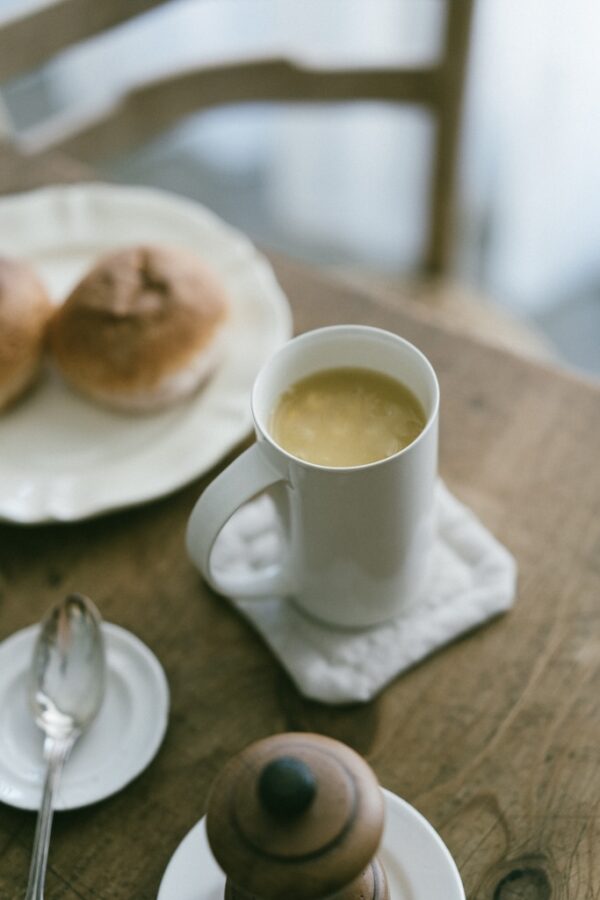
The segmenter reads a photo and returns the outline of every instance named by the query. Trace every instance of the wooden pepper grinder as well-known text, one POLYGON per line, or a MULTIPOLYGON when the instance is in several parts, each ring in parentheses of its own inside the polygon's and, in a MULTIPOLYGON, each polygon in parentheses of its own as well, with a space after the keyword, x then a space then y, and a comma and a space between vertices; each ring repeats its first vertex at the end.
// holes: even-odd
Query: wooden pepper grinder
POLYGON ((315 734, 287 732, 254 743, 228 763, 213 784, 208 800, 207 835, 212 852, 227 876, 225 900, 388 900, 389 894, 384 870, 375 855, 382 835, 384 816, 383 796, 372 770, 358 754, 338 741, 315 734))

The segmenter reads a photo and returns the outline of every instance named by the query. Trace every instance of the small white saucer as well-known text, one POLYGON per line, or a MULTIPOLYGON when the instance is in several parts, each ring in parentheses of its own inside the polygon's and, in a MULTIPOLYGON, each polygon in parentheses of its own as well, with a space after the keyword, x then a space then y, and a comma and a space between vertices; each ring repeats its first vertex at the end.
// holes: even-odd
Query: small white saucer
MULTIPOLYGON (((465 894, 456 865, 441 838, 425 818, 406 802, 391 792, 384 790, 386 805, 386 822, 379 855, 387 874, 391 900, 430 900, 442 897, 446 900, 465 900, 465 894)), ((223 900, 225 877, 212 856, 206 837, 204 817, 187 833, 168 863, 159 889, 158 900, 223 900)))
MULTIPOLYGON (((147 766, 159 748, 166 729, 169 703, 168 685, 162 667, 152 652, 133 634, 113 624, 103 623, 107 655, 107 689, 99 715, 74 748, 57 789, 54 806, 57 810, 73 809, 99 801, 122 789, 147 766)), ((36 810, 40 802, 45 769, 42 753, 43 736, 30 714, 27 699, 27 673, 39 625, 34 625, 16 633, 0 644, 0 801, 18 808, 36 810)))

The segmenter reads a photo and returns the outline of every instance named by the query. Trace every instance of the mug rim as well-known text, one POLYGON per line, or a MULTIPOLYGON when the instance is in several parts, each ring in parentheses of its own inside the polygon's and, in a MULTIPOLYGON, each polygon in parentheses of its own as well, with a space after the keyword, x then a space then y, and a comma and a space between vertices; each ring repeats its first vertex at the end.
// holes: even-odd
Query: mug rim
POLYGON ((341 324, 309 330, 293 337, 287 341, 263 364, 254 381, 251 397, 251 411, 255 427, 262 437, 275 451, 284 456, 287 460, 310 470, 331 473, 349 473, 373 469, 396 460, 418 446, 425 438, 437 422, 439 412, 440 394, 439 382, 434 367, 424 353, 410 341, 388 330, 360 324, 341 324), (367 463, 351 466, 329 466, 309 461, 294 455, 281 446, 272 436, 259 419, 256 410, 259 383, 265 373, 284 353, 289 352, 289 347, 310 340, 313 335, 333 332, 358 333, 367 334, 374 337, 381 336, 402 344, 417 356, 430 376, 433 387, 433 400, 432 407, 425 426, 416 438, 404 448, 389 456, 367 463))

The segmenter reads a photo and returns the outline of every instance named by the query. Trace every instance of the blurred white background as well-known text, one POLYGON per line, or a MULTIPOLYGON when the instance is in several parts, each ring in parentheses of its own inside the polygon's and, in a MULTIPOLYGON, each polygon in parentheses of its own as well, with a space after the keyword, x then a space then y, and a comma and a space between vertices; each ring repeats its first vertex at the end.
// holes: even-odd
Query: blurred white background
MULTIPOLYGON (((600 59, 600 4, 591 0, 477 0, 463 131, 455 274, 489 295, 499 306, 531 319, 552 341, 565 362, 588 373, 600 375, 600 59)), ((199 200, 264 245, 319 263, 359 266, 389 273, 409 273, 420 256, 432 124, 425 113, 415 109, 363 104, 350 107, 307 107, 239 106, 204 113, 123 159, 107 161, 100 170, 108 177, 125 182, 157 185, 199 200)), ((280 0, 173 0, 170 4, 65 54, 35 74, 3 86, 3 98, 18 130, 71 103, 87 107, 102 103, 137 82, 186 64, 276 53, 284 49, 303 59, 348 62, 426 61, 435 56, 441 33, 443 0, 280 0)), ((20 0, 0 0, 0 10, 24 3, 20 0)))

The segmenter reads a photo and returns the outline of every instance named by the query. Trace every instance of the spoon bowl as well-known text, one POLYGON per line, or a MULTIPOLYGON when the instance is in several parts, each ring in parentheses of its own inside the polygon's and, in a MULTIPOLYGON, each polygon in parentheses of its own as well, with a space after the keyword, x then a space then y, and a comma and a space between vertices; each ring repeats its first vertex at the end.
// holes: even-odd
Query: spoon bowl
POLYGON ((105 654, 100 615, 96 607, 89 599, 78 594, 72 594, 52 608, 43 619, 41 629, 34 648, 29 677, 29 703, 37 725, 48 737, 61 738, 74 731, 81 732, 95 717, 101 705, 105 687, 105 654))

